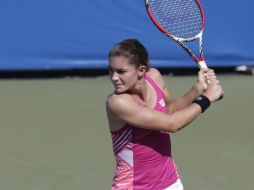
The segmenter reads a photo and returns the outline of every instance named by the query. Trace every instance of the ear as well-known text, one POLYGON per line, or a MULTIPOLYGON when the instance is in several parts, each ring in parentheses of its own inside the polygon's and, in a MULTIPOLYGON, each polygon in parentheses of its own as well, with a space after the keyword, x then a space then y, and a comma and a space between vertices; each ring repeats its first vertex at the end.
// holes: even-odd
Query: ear
POLYGON ((145 74, 146 70, 146 66, 142 65, 138 68, 138 75, 139 79, 143 78, 145 74))

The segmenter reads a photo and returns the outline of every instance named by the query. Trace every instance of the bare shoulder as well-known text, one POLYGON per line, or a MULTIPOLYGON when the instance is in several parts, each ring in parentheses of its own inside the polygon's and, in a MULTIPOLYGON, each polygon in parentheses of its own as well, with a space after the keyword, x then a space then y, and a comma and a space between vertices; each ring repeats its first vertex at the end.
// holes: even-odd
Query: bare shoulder
POLYGON ((113 94, 109 96, 108 97, 106 103, 106 108, 107 116, 109 124, 109 127, 111 131, 116 131, 120 129, 127 123, 131 120, 129 119, 134 117, 133 116, 137 111, 138 107, 134 99, 134 97, 128 94, 113 94))
POLYGON ((123 103, 128 100, 131 99, 133 99, 131 95, 127 94, 110 94, 107 98, 106 102, 108 103, 106 104, 113 105, 116 103, 118 104, 119 103, 123 103))
POLYGON ((164 79, 160 72, 155 68, 150 68, 148 72, 147 73, 157 84, 162 90, 164 87, 164 79))
POLYGON ((126 109, 126 107, 135 102, 133 97, 131 95, 127 94, 112 94, 110 95, 109 95, 106 101, 106 108, 109 112, 114 114, 114 115, 126 109))
POLYGON ((122 94, 118 95, 116 94, 112 94, 108 96, 106 102, 106 111, 109 124, 109 127, 111 131, 116 131, 122 128, 126 123, 126 122, 121 119, 120 119, 118 114, 123 111, 120 109, 124 109, 125 104, 126 106, 126 101, 127 99, 127 102, 130 97, 126 94, 122 94))

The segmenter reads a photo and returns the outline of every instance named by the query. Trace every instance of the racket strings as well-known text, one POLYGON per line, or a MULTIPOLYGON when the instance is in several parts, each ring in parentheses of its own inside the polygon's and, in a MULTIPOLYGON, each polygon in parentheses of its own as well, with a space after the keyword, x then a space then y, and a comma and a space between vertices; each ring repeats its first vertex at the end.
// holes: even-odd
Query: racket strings
POLYGON ((183 38, 191 38, 197 35, 201 31, 202 27, 202 14, 196 0, 153 0, 149 1, 149 7, 152 14, 157 21, 163 28, 176 37, 183 38))

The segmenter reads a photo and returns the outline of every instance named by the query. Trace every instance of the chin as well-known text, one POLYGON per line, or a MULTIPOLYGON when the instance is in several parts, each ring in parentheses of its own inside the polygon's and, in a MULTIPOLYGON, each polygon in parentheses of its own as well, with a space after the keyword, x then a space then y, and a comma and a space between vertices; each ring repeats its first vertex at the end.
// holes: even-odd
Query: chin
POLYGON ((115 88, 115 89, 114 93, 119 94, 125 93, 127 90, 123 88, 115 88))
POLYGON ((125 91, 119 89, 115 89, 114 93, 117 94, 121 94, 125 92, 125 91))

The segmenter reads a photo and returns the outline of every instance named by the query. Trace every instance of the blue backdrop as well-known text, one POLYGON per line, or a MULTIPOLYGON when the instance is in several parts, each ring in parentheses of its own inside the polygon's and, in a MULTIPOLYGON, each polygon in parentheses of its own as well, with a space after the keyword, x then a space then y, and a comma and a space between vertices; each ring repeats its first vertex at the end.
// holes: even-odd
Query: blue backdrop
MULTIPOLYGON (((79 68, 105 68, 107 64, 107 53, 114 44, 125 38, 137 38, 145 45, 150 53, 151 64, 157 67, 191 67, 195 66, 192 60, 175 43, 159 32, 149 19, 144 6, 144 0, 130 0, 126 1, 120 0, 45 0, 2 0, 0 3, 0 70, 33 70, 79 68)), ((254 60, 254 49, 252 45, 254 41, 254 24, 253 13, 254 1, 250 0, 225 0, 221 1, 217 0, 201 1, 204 7, 206 18, 206 27, 204 33, 204 50, 208 65, 215 67, 229 66, 248 65, 253 64, 254 60)))

